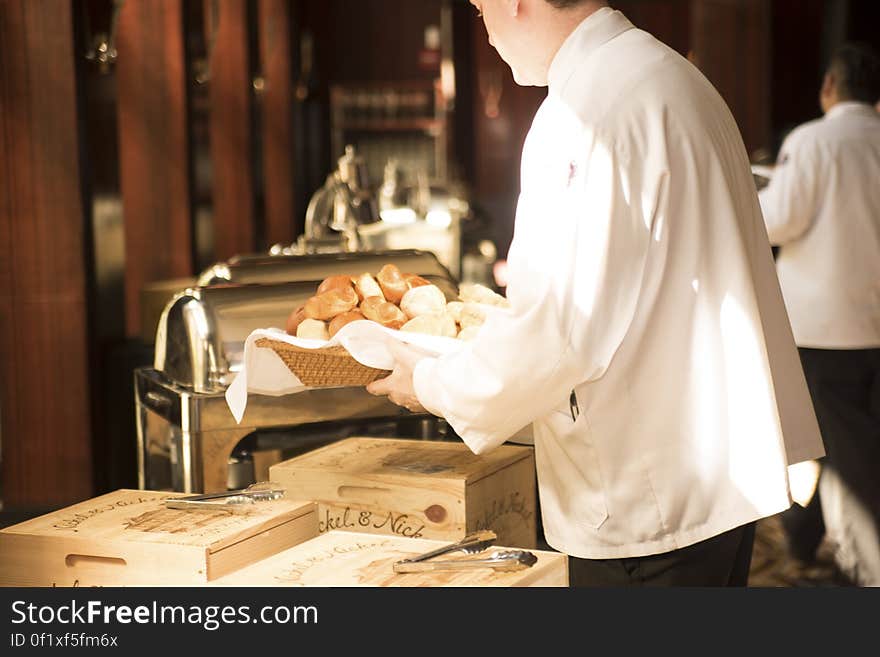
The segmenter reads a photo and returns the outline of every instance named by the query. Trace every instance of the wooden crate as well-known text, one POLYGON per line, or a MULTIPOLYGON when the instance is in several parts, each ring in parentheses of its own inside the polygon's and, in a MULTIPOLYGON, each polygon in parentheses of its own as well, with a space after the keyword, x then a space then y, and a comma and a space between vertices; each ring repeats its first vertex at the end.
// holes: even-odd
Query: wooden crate
POLYGON ((337 529, 360 532, 454 541, 475 530, 492 528, 503 545, 531 548, 536 544, 535 510, 536 496, 534 455, 532 447, 504 445, 483 456, 474 455, 463 443, 375 438, 349 438, 270 467, 270 479, 287 487, 290 495, 318 502, 319 532, 337 529))
MULTIPOLYGON (((368 587, 466 587, 561 587, 568 586, 568 557, 558 552, 531 550, 538 558, 538 562, 526 570, 505 573, 486 568, 472 570, 398 574, 393 572, 393 562, 420 554, 445 544, 447 542, 340 531, 332 531, 212 582, 212 585, 229 586, 368 587)), ((474 559, 481 555, 454 554, 442 555, 442 559, 474 559)))
POLYGON ((203 583, 279 552, 317 535, 317 512, 314 503, 288 499, 257 503, 244 514, 221 510, 174 510, 165 508, 163 500, 183 494, 122 489, 4 529, 0 533, 0 586, 179 585, 203 583))

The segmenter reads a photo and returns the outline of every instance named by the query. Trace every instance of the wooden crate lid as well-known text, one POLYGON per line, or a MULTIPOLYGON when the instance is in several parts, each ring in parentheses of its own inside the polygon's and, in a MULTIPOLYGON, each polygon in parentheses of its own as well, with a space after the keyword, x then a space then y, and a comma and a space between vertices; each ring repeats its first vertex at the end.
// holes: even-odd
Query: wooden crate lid
POLYGON ((3 529, 0 533, 42 536, 57 538, 77 538, 97 541, 169 544, 201 548, 214 552, 235 543, 301 517, 316 510, 315 503, 284 498, 274 501, 257 503, 245 513, 233 513, 222 510, 176 510, 164 508, 164 500, 173 497, 183 497, 182 493, 121 489, 3 529))
POLYGON ((333 471, 365 476, 376 475, 398 479, 429 478, 460 481, 470 484, 533 454, 531 447, 508 445, 503 445, 485 455, 475 455, 465 444, 458 442, 381 438, 351 437, 272 466, 274 471, 333 471))
MULTIPOLYGON (((393 563, 401 559, 412 557, 448 543, 449 542, 391 536, 365 534, 335 530, 305 542, 216 580, 212 584, 222 586, 397 586, 405 587, 468 586, 568 586, 567 556, 556 552, 529 550, 539 558, 536 564, 523 571, 503 573, 484 568, 467 571, 454 571, 398 574, 393 572, 393 563)), ((460 553, 447 555, 443 559, 473 559, 478 555, 464 555, 460 553)))

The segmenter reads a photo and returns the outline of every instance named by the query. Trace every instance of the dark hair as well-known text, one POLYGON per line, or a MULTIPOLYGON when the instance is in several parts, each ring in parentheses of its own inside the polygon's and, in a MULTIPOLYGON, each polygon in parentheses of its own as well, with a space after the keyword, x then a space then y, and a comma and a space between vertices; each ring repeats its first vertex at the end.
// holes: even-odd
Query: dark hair
POLYGON ((844 43, 834 52, 827 70, 834 76, 836 81, 838 94, 845 99, 873 104, 880 100, 880 56, 868 43, 844 43))
POLYGON ((558 9, 563 9, 573 7, 583 3, 584 0, 546 0, 549 4, 558 9))

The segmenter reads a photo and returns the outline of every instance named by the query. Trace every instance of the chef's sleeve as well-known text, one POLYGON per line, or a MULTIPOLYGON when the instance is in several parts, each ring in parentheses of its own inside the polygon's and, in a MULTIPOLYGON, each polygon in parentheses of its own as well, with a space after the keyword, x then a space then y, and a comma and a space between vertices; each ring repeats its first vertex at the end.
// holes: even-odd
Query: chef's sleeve
POLYGON ((770 243, 774 245, 782 245, 797 239, 805 233, 812 223, 816 210, 817 189, 819 185, 816 148, 803 134, 796 132, 789 136, 783 144, 771 179, 767 186, 759 192, 759 199, 767 230, 770 243))
POLYGON ((457 353, 420 360, 414 371, 414 388, 420 403, 431 412, 446 419, 474 453, 483 453, 499 445, 524 426, 563 405, 568 413, 567 401, 574 386, 603 375, 631 323, 642 280, 653 218, 644 215, 656 211, 668 179, 660 173, 644 188, 643 173, 623 164, 608 143, 595 140, 583 152, 589 153, 582 163, 572 162, 567 186, 560 194, 544 193, 533 199, 526 190, 519 198, 514 239, 508 259, 509 277, 507 292, 512 308, 492 312, 476 337, 457 353))

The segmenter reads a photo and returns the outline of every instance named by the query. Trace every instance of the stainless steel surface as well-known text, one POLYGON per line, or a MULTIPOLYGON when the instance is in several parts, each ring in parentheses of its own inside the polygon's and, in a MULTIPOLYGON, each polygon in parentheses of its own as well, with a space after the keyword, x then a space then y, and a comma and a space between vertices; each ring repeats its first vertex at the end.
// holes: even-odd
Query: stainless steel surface
POLYGON ((154 367, 172 380, 198 393, 211 393, 224 391, 241 367, 245 340, 255 328, 283 327, 289 314, 315 293, 315 282, 300 282, 269 285, 235 285, 189 288, 174 296, 161 315, 156 336, 154 367))
POLYGON ((197 279, 199 287, 224 283, 248 284, 253 283, 319 282, 330 275, 343 274, 357 275, 367 271, 375 274, 383 265, 391 263, 397 265, 402 271, 415 273, 430 279, 443 280, 451 284, 454 279, 450 272, 432 252, 411 249, 375 250, 352 253, 294 255, 253 255, 237 256, 226 262, 216 264, 203 272, 197 279))
POLYGON ((306 253, 319 251, 314 244, 327 244, 328 239, 337 239, 339 251, 356 251, 359 247, 357 229, 360 225, 372 223, 379 220, 377 203, 371 192, 365 162, 355 151, 354 145, 347 145, 343 156, 339 158, 336 170, 328 176, 323 187, 314 193, 306 210, 303 244, 306 253))
POLYGON ((506 551, 496 551, 485 557, 474 559, 424 561, 413 562, 409 561, 400 561, 395 563, 393 567, 395 573, 406 573, 456 571, 489 568, 499 572, 515 572, 529 568, 537 562, 537 558, 533 553, 522 550, 508 550, 506 551))
MULTIPOLYGON (((251 395, 242 424, 236 424, 228 407, 223 393, 195 393, 169 380, 161 373, 151 368, 140 368, 135 371, 135 384, 138 449, 139 488, 155 490, 172 490, 191 493, 205 490, 205 454, 222 448, 226 452, 223 457, 228 469, 232 447, 258 430, 279 429, 330 422, 348 424, 358 421, 403 418, 408 413, 384 398, 371 395, 362 388, 349 387, 310 390, 284 397, 251 395)), ((252 477, 253 465, 247 473, 229 477, 236 472, 234 463, 224 478, 223 489, 243 487, 245 477, 252 477)))
POLYGON ((461 551, 467 553, 477 553, 483 551, 494 543, 497 539, 497 535, 492 530, 481 530, 476 532, 469 534, 457 542, 446 545, 416 556, 397 562, 400 564, 409 564, 426 561, 435 557, 454 552, 461 551))

